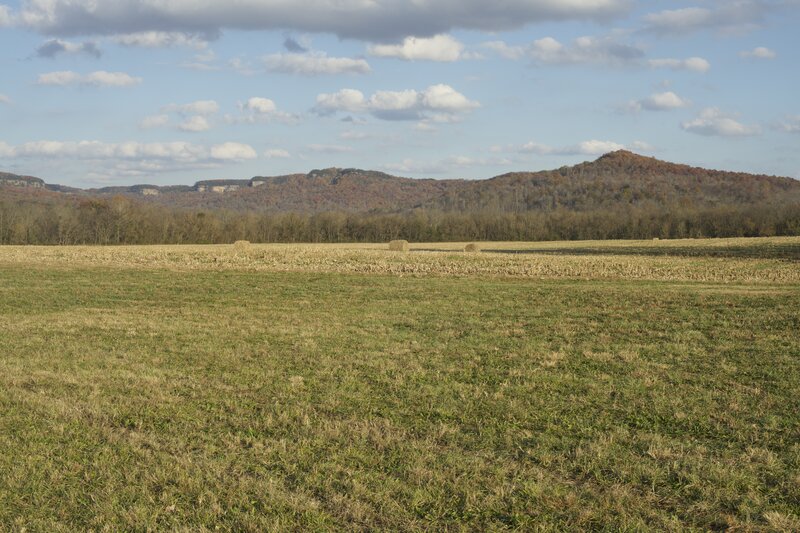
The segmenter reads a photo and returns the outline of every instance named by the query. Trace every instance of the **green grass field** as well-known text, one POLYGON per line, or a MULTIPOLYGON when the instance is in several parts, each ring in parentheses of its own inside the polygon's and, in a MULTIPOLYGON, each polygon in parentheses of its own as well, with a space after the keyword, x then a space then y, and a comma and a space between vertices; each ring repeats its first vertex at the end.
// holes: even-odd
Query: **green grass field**
POLYGON ((676 530, 798 531, 800 521, 800 238, 686 242, 486 244, 482 253, 461 254, 459 245, 418 245, 408 254, 387 252, 380 246, 308 246, 73 248, 0 247, 0 530, 36 531, 115 530, 465 530, 676 530))

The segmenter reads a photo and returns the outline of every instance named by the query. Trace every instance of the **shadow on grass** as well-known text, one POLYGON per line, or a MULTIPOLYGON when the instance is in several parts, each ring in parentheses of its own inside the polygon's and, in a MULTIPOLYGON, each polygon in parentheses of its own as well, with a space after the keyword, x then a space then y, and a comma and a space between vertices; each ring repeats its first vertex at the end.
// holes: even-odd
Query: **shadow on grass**
POLYGON ((694 247, 664 246, 642 247, 632 246, 610 247, 569 247, 542 249, 487 249, 482 251, 486 253, 524 254, 541 255, 628 255, 651 256, 698 257, 777 259, 792 261, 800 261, 800 245, 788 245, 753 246, 741 247, 736 246, 724 247, 694 247))

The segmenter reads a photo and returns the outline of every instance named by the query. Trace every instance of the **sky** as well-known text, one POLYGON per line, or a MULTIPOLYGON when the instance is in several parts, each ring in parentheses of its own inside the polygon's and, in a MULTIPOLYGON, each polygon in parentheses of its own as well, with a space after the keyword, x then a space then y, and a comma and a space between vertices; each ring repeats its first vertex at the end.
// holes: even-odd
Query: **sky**
POLYGON ((800 0, 695 0, 691 1, 569 0, 78 0, 0 1, 0 171, 37 176, 51 183, 83 187, 142 184, 188 184, 207 179, 242 179, 335 167, 372 169, 409 177, 477 179, 514 171, 551 169, 588 160, 618 149, 701 167, 800 177, 800 0))

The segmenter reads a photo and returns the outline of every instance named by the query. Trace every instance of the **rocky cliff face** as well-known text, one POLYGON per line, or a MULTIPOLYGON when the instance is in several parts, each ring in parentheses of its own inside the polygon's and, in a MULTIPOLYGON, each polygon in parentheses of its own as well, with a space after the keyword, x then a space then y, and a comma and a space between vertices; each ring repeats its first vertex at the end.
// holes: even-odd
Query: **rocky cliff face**
POLYGON ((45 189, 45 182, 41 179, 29 176, 23 176, 7 173, 0 173, 0 186, 22 187, 26 188, 45 189))

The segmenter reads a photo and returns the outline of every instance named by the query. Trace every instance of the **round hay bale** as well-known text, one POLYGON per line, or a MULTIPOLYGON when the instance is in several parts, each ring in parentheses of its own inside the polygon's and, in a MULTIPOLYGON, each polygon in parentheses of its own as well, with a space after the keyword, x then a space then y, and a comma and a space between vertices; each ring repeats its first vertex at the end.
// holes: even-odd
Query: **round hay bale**
POLYGON ((250 241, 244 240, 239 240, 235 241, 234 246, 237 248, 247 248, 251 245, 250 241))
POLYGON ((476 243, 468 243, 464 248, 464 252, 471 253, 476 253, 481 251, 480 245, 476 243))
POLYGON ((389 250, 392 251, 408 252, 410 248, 409 242, 406 240, 394 240, 389 243, 389 250))

